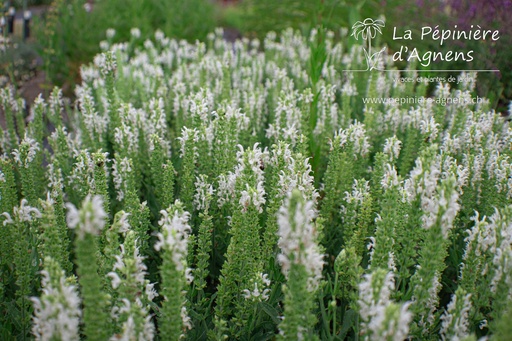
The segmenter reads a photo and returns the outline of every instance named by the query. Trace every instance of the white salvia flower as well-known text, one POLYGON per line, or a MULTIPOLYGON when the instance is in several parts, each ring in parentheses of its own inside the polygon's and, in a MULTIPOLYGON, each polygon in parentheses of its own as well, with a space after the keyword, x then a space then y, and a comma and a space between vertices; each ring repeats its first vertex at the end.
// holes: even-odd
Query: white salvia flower
POLYGON ((103 200, 101 196, 97 195, 94 196, 88 195, 83 202, 80 211, 71 203, 67 203, 66 206, 68 208, 67 221, 69 228, 74 229, 78 226, 77 233, 78 237, 82 239, 85 237, 85 234, 99 234, 105 225, 107 216, 103 206, 103 200))
POLYGON ((110 272, 106 275, 111 279, 111 285, 113 289, 117 289, 120 285, 122 283, 121 279, 117 273, 115 272, 110 272))
POLYGON ((439 131, 438 128, 439 124, 435 122, 434 116, 429 118, 431 119, 427 120, 421 120, 419 124, 419 126, 420 130, 423 135, 427 135, 429 136, 431 141, 435 140, 437 136, 439 131))
POLYGON ((266 301, 269 299, 270 287, 271 282, 268 278, 268 274, 259 273, 256 279, 251 279, 251 286, 253 285, 254 290, 245 289, 242 291, 244 298, 256 302, 266 301))
POLYGON ((164 33, 160 30, 158 30, 160 29, 156 30, 155 35, 155 40, 159 42, 162 42, 163 41, 165 37, 164 33))
MULTIPOLYGON (((182 130, 182 136, 177 138, 177 140, 179 140, 181 146, 180 151, 180 156, 182 159, 185 153, 185 147, 187 143, 191 143, 188 141, 198 142, 200 136, 199 132, 196 128, 192 129, 186 128, 188 127, 183 127, 182 130)), ((194 147, 194 154, 197 155, 197 147, 194 147)))
POLYGON ((485 319, 483 319, 479 324, 479 329, 482 330, 487 327, 488 327, 488 321, 485 319))
POLYGON ((108 41, 102 40, 104 41, 100 41, 99 45, 101 50, 103 51, 107 51, 110 47, 110 43, 109 45, 108 41))
POLYGON ((450 84, 448 83, 438 83, 435 93, 437 97, 444 98, 448 98, 450 95, 450 84))
POLYGON ((257 184, 257 188, 255 189, 246 184, 246 190, 241 191, 241 197, 239 203, 242 207, 242 212, 246 212, 248 208, 251 203, 255 206, 259 213, 263 213, 263 206, 265 202, 265 193, 262 180, 257 184))
POLYGON ((122 273, 126 269, 126 265, 124 260, 126 257, 130 257, 130 260, 133 261, 136 269, 136 273, 130 274, 132 276, 136 283, 140 284, 141 286, 145 285, 145 278, 147 267, 143 262, 143 258, 144 257, 140 256, 138 247, 135 248, 133 255, 126 255, 125 250, 124 244, 121 244, 120 248, 121 250, 121 254, 115 256, 116 260, 113 269, 114 271, 118 270, 122 273))
POLYGON ((52 164, 48 165, 47 170, 48 184, 48 188, 49 188, 54 192, 58 189, 63 190, 63 182, 62 173, 60 168, 55 169, 53 162, 52 164))
POLYGON ((448 305, 447 310, 441 318, 442 323, 440 332, 442 340, 448 340, 459 341, 463 340, 468 336, 469 324, 469 313, 471 309, 471 294, 464 295, 464 290, 457 290, 456 294, 452 295, 452 299, 448 305))
POLYGON ((116 70, 117 65, 115 57, 113 51, 108 51, 103 53, 99 54, 94 57, 94 63, 100 70, 103 74, 108 74, 116 70))
POLYGON ((155 326, 152 320, 152 315, 148 314, 145 318, 145 323, 144 323, 142 335, 139 335, 139 339, 146 340, 153 340, 155 336, 156 331, 155 326))
POLYGON ((40 212, 37 208, 29 206, 27 200, 22 198, 21 203, 19 208, 15 207, 13 209, 14 214, 19 220, 23 222, 24 220, 25 222, 32 221, 34 217, 35 218, 41 218, 42 216, 40 212))
POLYGON ((196 192, 194 195, 194 207, 198 210, 202 210, 206 208, 206 204, 211 197, 213 196, 214 190, 212 185, 207 183, 207 177, 202 174, 198 177, 196 177, 195 188, 196 186, 196 192))
POLYGON ((512 276, 510 275, 512 272, 512 218, 511 205, 500 210, 496 209, 494 214, 490 218, 490 222, 487 228, 494 233, 493 240, 494 244, 492 248, 493 254, 492 264, 494 271, 490 285, 490 291, 495 294, 497 292, 500 282, 508 282, 512 281, 512 276))
POLYGON ((3 212, 2 214, 5 218, 4 217, 3 225, 6 226, 8 224, 14 224, 15 222, 12 218, 8 212, 3 212))
POLYGON ((352 83, 353 78, 353 74, 352 73, 348 73, 348 75, 346 81, 341 88, 341 94, 347 96, 351 97, 352 96, 357 96, 357 94, 358 94, 356 85, 352 83))
POLYGON ((387 269, 392 272, 395 273, 396 273, 397 270, 395 262, 395 257, 393 252, 389 252, 388 254, 388 258, 387 269))
POLYGON ((132 170, 131 164, 131 160, 125 157, 119 163, 114 158, 112 168, 112 173, 114 185, 117 192, 117 200, 121 202, 124 198, 126 187, 126 181, 129 174, 132 170))
POLYGON ((115 36, 116 32, 113 28, 108 28, 110 29, 107 29, 106 33, 106 37, 109 39, 111 39, 115 36))
POLYGON ((181 314, 181 316, 183 327, 190 330, 192 327, 191 320, 187 313, 187 310, 185 306, 182 306, 180 316, 181 314))
POLYGON ((190 215, 187 211, 182 213, 177 209, 172 210, 172 206, 166 210, 161 210, 160 212, 162 216, 159 222, 162 232, 157 234, 158 241, 155 244, 155 248, 158 252, 163 248, 172 251, 172 258, 175 266, 178 271, 184 271, 184 265, 183 263, 187 254, 187 249, 188 237, 191 232, 191 228, 188 223, 190 215))
POLYGON ((159 295, 158 293, 154 288, 155 283, 150 283, 148 281, 145 287, 145 293, 148 299, 148 300, 153 301, 153 299, 159 295))
POLYGON ((363 124, 357 121, 352 124, 346 129, 341 129, 334 135, 335 141, 339 141, 340 146, 342 147, 351 142, 353 149, 354 154, 361 154, 362 156, 366 155, 369 151, 370 145, 368 141, 368 137, 366 135, 366 131, 363 124))
POLYGON ((10 214, 5 212, 1 214, 6 217, 3 223, 4 227, 7 224, 13 224, 17 221, 22 222, 29 222, 36 218, 40 218, 43 216, 38 209, 34 207, 29 206, 27 199, 22 199, 19 207, 14 207, 13 211, 14 221, 11 217, 10 214))
POLYGON ((461 84, 460 90, 464 90, 473 91, 475 87, 477 78, 475 72, 461 72, 461 73, 457 78, 457 84, 461 84))
POLYGON ((119 145, 120 149, 124 150, 128 152, 135 153, 138 149, 138 143, 137 143, 139 136, 139 130, 135 127, 130 126, 130 123, 123 120, 119 127, 116 127, 114 131, 115 131, 114 136, 115 142, 119 145))
POLYGON ((363 340, 391 340, 402 341, 408 337, 409 325, 412 319, 412 313, 407 310, 411 302, 400 305, 391 301, 390 296, 395 287, 393 273, 381 269, 377 269, 370 274, 365 275, 362 281, 359 285, 359 298, 358 303, 360 308, 361 324, 361 334, 363 340))
POLYGON ((186 268, 185 271, 185 277, 187 284, 191 284, 194 281, 193 270, 192 268, 186 268))
MULTIPOLYGON (((93 94, 94 89, 86 84, 76 86, 75 92, 79 106, 81 116, 85 124, 87 129, 92 135, 94 131, 104 132, 102 130, 97 128, 104 126, 95 121, 102 120, 96 109, 96 103, 93 94)), ((84 74, 82 75, 84 83, 88 81, 93 81, 94 78, 100 78, 100 73, 94 73, 89 76, 93 79, 87 80, 85 79, 90 75, 84 74)), ((67 133, 64 127, 63 131, 66 136, 67 133)), ((88 70, 82 70, 88 72, 88 70)))
POLYGON ((82 150, 81 152, 75 151, 79 154, 76 155, 76 160, 73 166, 71 173, 68 177, 68 181, 69 185, 73 187, 76 191, 80 191, 84 195, 85 195, 84 191, 93 190, 96 188, 94 177, 94 171, 95 163, 89 152, 86 150, 82 150))
POLYGON ((308 158, 304 158, 301 154, 295 155, 297 160, 290 156, 284 160, 286 164, 285 169, 280 172, 279 176, 278 187, 280 190, 280 195, 285 196, 291 191, 296 188, 302 193, 304 200, 311 200, 315 203, 318 198, 319 194, 314 185, 314 178, 312 175, 311 165, 308 158))
POLYGON ((19 166, 23 167, 28 168, 30 164, 34 159, 37 153, 40 149, 39 144, 33 139, 26 135, 20 144, 19 149, 14 149, 12 153, 14 160, 19 166))
POLYGON ((359 297, 358 304, 360 309, 359 312, 363 322, 369 322, 372 318, 377 313, 375 309, 377 305, 384 306, 390 303, 390 295, 394 288, 394 278, 392 272, 385 273, 385 271, 380 269, 368 274, 364 275, 363 279, 359 284, 359 297))
MULTIPOLYGON (((159 137, 165 137, 167 132, 167 124, 166 119, 165 104, 163 98, 159 97, 158 99, 152 98, 149 102, 148 108, 149 114, 148 112, 149 119, 148 121, 149 125, 145 127, 146 135, 151 136, 153 133, 159 137)), ((161 139, 160 143, 164 145, 164 150, 168 149, 165 142, 168 142, 161 139)))
MULTIPOLYGON (((80 68, 80 73, 83 83, 88 83, 93 82, 100 78, 100 76, 99 69, 98 71, 95 67, 83 65, 80 68)), ((80 86, 76 86, 78 87, 75 89, 79 89, 80 86)))
MULTIPOLYGON (((239 203, 242 207, 242 211, 246 211, 250 204, 251 197, 248 191, 247 190, 243 190, 242 192, 241 190, 241 196, 239 202, 239 203)), ((246 184, 248 190, 250 190, 249 186, 250 185, 246 184)))
POLYGON ((112 337, 115 341, 120 338, 123 339, 128 336, 128 340, 153 340, 155 327, 148 312, 150 307, 145 305, 142 301, 150 301, 157 295, 153 288, 154 284, 150 284, 145 278, 147 274, 147 267, 143 262, 143 258, 140 254, 135 237, 135 232, 131 231, 126 235, 125 242, 120 247, 121 253, 115 256, 116 261, 111 272, 107 276, 111 278, 111 282, 113 289, 117 289, 122 284, 133 290, 135 289, 142 292, 133 297, 120 297, 120 301, 123 305, 115 305, 112 310, 111 314, 118 323, 122 323, 123 334, 112 337), (122 317, 121 314, 128 314, 122 317))
POLYGON ((352 187, 352 191, 351 193, 347 192, 345 192, 345 201, 348 203, 352 203, 354 202, 359 204, 360 205, 362 204, 364 200, 368 195, 370 190, 369 183, 368 181, 360 181, 356 179, 355 179, 353 184, 352 187))
POLYGON ((381 184, 384 189, 386 189, 397 186, 400 184, 400 180, 399 180, 397 172, 394 166, 393 166, 388 163, 387 162, 386 166, 383 177, 382 176, 381 184))
POLYGON ((263 184, 263 181, 259 181, 256 188, 252 193, 252 200, 253 204, 257 207, 258 212, 262 213, 263 211, 263 205, 265 204, 265 200, 264 195, 265 197, 265 192, 263 184))
MULTIPOLYGON (((434 324, 435 320, 435 316, 434 314, 437 309, 438 304, 439 300, 438 294, 441 287, 441 283, 439 281, 439 274, 436 272, 432 280, 431 285, 428 290, 429 296, 426 302, 424 302, 425 306, 423 310, 428 312, 426 316, 421 316, 421 320, 419 321, 418 325, 423 328, 423 333, 427 333, 432 325, 434 324)), ((413 296, 412 299, 413 303, 416 302, 416 297, 413 296)))
POLYGON ((154 48, 153 42, 151 40, 147 39, 148 40, 145 40, 143 45, 146 50, 153 50, 154 48))
POLYGON ((246 189, 240 193, 241 197, 237 202, 242 206, 242 210, 246 211, 252 201, 258 211, 262 212, 262 206, 265 202, 264 196, 265 194, 263 185, 264 177, 262 168, 268 161, 269 156, 267 148, 263 151, 258 147, 259 143, 255 143, 252 149, 248 148, 244 150, 243 146, 238 145, 237 159, 238 163, 235 167, 234 172, 229 172, 227 175, 223 174, 219 176, 218 199, 219 206, 221 206, 226 202, 238 198, 235 189, 237 182, 245 183, 246 189), (256 184, 256 189, 247 183, 256 184))
POLYGON ((34 312, 32 332, 36 340, 40 341, 61 340, 79 340, 79 319, 81 315, 80 304, 80 299, 76 287, 66 283, 64 271, 60 270, 60 273, 52 273, 42 270, 42 292, 39 298, 33 296, 34 312), (51 278, 51 276, 59 276, 56 278, 51 278))
POLYGON ((0 182, 6 182, 5 176, 3 172, 0 170, 0 182))
POLYGON ((281 265, 283 273, 287 276, 292 263, 299 264, 305 268, 309 276, 308 291, 315 291, 322 276, 323 260, 323 254, 321 254, 316 240, 317 233, 312 222, 315 215, 314 205, 312 201, 305 202, 297 200, 298 195, 302 200, 302 195, 297 190, 289 193, 284 204, 280 209, 278 215, 279 235, 280 237, 278 242, 281 252, 278 256, 278 260, 281 265))
POLYGON ((400 151, 401 147, 401 141, 396 138, 396 136, 393 136, 393 137, 386 139, 383 152, 392 158, 390 159, 393 160, 398 159, 400 151))
POLYGON ((438 192, 430 196, 422 194, 421 199, 421 203, 424 213, 422 217, 424 223, 423 227, 429 229, 437 223, 440 215, 440 224, 444 238, 448 238, 448 233, 452 226, 454 220, 460 208, 460 206, 458 202, 459 194, 456 189, 457 182, 452 175, 450 178, 442 180, 436 190, 438 192))
POLYGON ((139 28, 132 28, 130 31, 131 36, 136 39, 139 39, 141 35, 141 32, 139 28))
POLYGON ((127 319, 122 325, 122 331, 120 335, 116 334, 110 338, 110 341, 128 341, 137 340, 137 338, 133 316, 129 315, 127 319))
POLYGON ((132 230, 131 229, 129 223, 128 217, 130 216, 130 213, 129 213, 122 211, 120 216, 116 221, 116 227, 120 233, 125 234, 132 230))

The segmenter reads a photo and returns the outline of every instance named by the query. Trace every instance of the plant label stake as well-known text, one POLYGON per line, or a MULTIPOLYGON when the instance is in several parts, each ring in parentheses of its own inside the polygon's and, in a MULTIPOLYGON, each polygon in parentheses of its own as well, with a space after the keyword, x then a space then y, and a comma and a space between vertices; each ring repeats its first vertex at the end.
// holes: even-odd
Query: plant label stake
POLYGON ((30 26, 29 28, 30 20, 32 15, 30 11, 29 12, 28 10, 24 12, 24 16, 23 33, 23 40, 25 40, 29 38, 30 36, 30 26))
POLYGON ((14 25, 15 13, 15 9, 14 7, 10 7, 8 12, 7 21, 7 33, 9 34, 13 34, 14 32, 14 25))

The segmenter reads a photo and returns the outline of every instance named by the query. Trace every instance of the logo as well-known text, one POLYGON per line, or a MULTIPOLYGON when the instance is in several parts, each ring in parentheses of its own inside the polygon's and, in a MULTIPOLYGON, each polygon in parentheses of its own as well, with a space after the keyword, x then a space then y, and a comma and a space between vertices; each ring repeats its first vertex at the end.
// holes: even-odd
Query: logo
MULTIPOLYGON (((421 34, 413 37, 413 31, 409 29, 400 31, 397 27, 393 27, 392 41, 400 41, 401 45, 394 53, 391 58, 393 62, 405 62, 423 67, 428 69, 416 69, 417 72, 501 72, 496 69, 442 69, 430 68, 433 62, 465 62, 469 64, 474 61, 474 50, 468 48, 456 49, 466 41, 481 41, 494 42, 500 39, 500 34, 499 30, 485 29, 478 25, 472 25, 467 29, 462 29, 455 25, 451 28, 443 28, 438 25, 420 27, 421 34), (439 43, 438 50, 430 50, 424 42, 428 40, 439 43), (450 45, 445 44, 452 41, 459 41, 458 45, 454 44, 450 45), (412 43, 415 37, 419 43, 412 43)), ((374 70, 381 71, 393 71, 379 68, 386 47, 376 51, 371 50, 376 49, 374 41, 378 34, 383 35, 382 30, 385 26, 384 20, 375 20, 367 17, 364 21, 357 21, 352 27, 352 35, 357 41, 361 36, 363 43, 363 49, 367 66, 365 70, 344 70, 349 72, 370 71, 374 70)))
POLYGON ((372 54, 372 41, 376 36, 377 33, 382 34, 381 28, 385 27, 385 24, 383 20, 374 20, 370 18, 367 18, 363 21, 357 21, 352 27, 352 32, 351 36, 354 36, 356 40, 359 40, 359 36, 361 36, 363 40, 367 42, 368 47, 364 46, 363 48, 367 64, 367 68, 366 71, 370 71, 376 69, 382 53, 385 51, 385 47, 378 51, 372 54))

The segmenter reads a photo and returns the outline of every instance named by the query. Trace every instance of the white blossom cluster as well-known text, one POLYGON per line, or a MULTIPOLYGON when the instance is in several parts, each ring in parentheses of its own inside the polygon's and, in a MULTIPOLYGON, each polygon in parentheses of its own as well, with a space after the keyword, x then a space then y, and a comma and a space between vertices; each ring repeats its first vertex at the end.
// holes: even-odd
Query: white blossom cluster
POLYGON ((423 214, 423 228, 428 229, 436 224, 440 224, 445 239, 460 208, 459 199, 459 193, 457 189, 460 181, 465 181, 465 175, 463 171, 457 167, 452 158, 448 157, 443 158, 441 155, 437 155, 430 159, 417 158, 416 165, 406 180, 404 186, 409 202, 413 202, 419 195, 421 207, 423 214), (457 179, 457 175, 461 175, 462 179, 457 179), (424 162, 428 163, 424 169, 424 162))
POLYGON ((391 301, 390 297, 395 288, 393 273, 378 269, 371 273, 365 275, 359 286, 359 298, 358 302, 359 308, 359 312, 362 321, 361 326, 361 334, 363 340, 393 340, 400 341, 407 339, 409 331, 409 324, 413 318, 412 314, 408 309, 410 302, 399 305, 391 301))
MULTIPOLYGON (((115 256, 116 261, 112 271, 107 274, 111 281, 112 288, 117 289, 126 281, 136 284, 139 288, 145 288, 144 292, 134 297, 125 297, 121 298, 122 306, 113 306, 111 314, 115 320, 119 320, 121 315, 128 315, 122 325, 123 332, 120 340, 128 339, 129 340, 135 339, 152 340, 155 334, 155 328, 150 315, 148 314, 149 308, 143 301, 151 302, 158 294, 154 289, 154 284, 145 279, 147 267, 143 262, 143 258, 139 253, 139 249, 136 245, 132 254, 127 254, 125 250, 125 244, 120 244, 121 253, 115 256), (144 323, 142 329, 137 336, 135 325, 135 318, 134 314, 144 316, 144 323), (135 268, 133 273, 126 263, 125 259, 129 259, 135 268), (130 278, 123 278, 128 275, 130 278)), ((113 339, 118 340, 119 338, 113 336, 113 339)))
POLYGON ((158 222, 162 232, 157 233, 158 240, 154 246, 157 251, 164 249, 169 250, 172 254, 172 258, 175 266, 178 271, 184 271, 184 261, 187 254, 187 247, 189 234, 191 233, 191 228, 188 223, 190 216, 191 215, 187 212, 180 213, 178 209, 172 210, 160 210, 161 218, 158 222))
POLYGON ((207 202, 213 197, 214 191, 213 186, 207 182, 207 179, 205 175, 201 174, 196 179, 195 186, 196 190, 194 196, 194 208, 197 210, 203 210, 207 208, 207 202))
POLYGON ((105 227, 107 215, 104 209, 103 200, 101 196, 97 195, 94 196, 88 195, 83 202, 79 211, 72 203, 67 203, 66 206, 68 210, 67 217, 67 223, 70 229, 77 229, 77 234, 79 238, 83 239, 86 234, 90 234, 97 235, 105 227))
POLYGON ((36 341, 49 341, 58 339, 62 340, 79 341, 79 319, 81 316, 81 311, 80 307, 81 303, 76 286, 66 282, 63 270, 58 278, 50 278, 48 271, 42 270, 42 295, 38 298, 33 296, 34 311, 32 331, 36 341))
POLYGON ((319 95, 318 108, 317 115, 318 115, 316 124, 315 128, 313 132, 317 136, 327 131, 330 133, 339 129, 339 112, 337 103, 335 102, 336 96, 336 86, 334 85, 327 86, 323 84, 320 87, 319 95))
POLYGON ((313 201, 297 202, 295 207, 290 205, 293 194, 291 191, 284 204, 280 209, 278 215, 279 235, 280 237, 278 243, 281 252, 278 256, 278 260, 282 267, 282 271, 286 276, 290 269, 292 263, 302 265, 305 269, 308 275, 308 291, 314 291, 317 289, 319 282, 322 277, 322 269, 324 264, 323 255, 320 251, 317 241, 317 233, 313 221, 315 214, 313 201))
POLYGON ((114 53, 111 51, 107 51, 109 52, 99 54, 94 57, 94 64, 100 69, 103 74, 107 74, 111 73, 115 71, 117 67, 117 64, 114 53))
POLYGON ((293 144, 296 143, 302 128, 301 123, 302 115, 302 111, 300 107, 300 101, 302 100, 302 96, 296 91, 295 91, 281 95, 277 102, 277 106, 274 113, 275 117, 274 122, 270 123, 266 131, 266 137, 271 138, 276 141, 280 140, 289 141, 293 144))
POLYGON ((471 294, 467 294, 462 297, 458 297, 457 294, 452 295, 452 299, 448 305, 446 311, 441 318, 441 329, 440 333, 443 341, 447 340, 460 341, 464 340, 468 336, 469 324, 469 315, 471 308, 471 294))
POLYGON ((388 138, 386 139, 384 147, 383 152, 391 158, 391 160, 395 160, 398 159, 400 153, 402 142, 395 137, 397 136, 392 136, 394 137, 388 138))
POLYGON ((370 188, 369 183, 368 181, 363 181, 355 179, 353 184, 352 187, 352 191, 350 192, 347 191, 343 194, 345 194, 345 198, 344 198, 347 203, 356 203, 360 205, 361 205, 370 192, 370 188))
POLYGON ((269 298, 271 281, 268 278, 268 274, 259 273, 256 279, 251 279, 251 285, 254 286, 249 289, 244 289, 242 292, 245 299, 258 302, 263 301, 267 301, 269 298))
POLYGON ((381 182, 381 186, 385 189, 400 186, 402 182, 397 173, 395 166, 388 163, 386 163, 385 166, 384 173, 381 182))
POLYGON ((77 100, 79 108, 81 113, 81 117, 84 123, 85 127, 92 138, 99 138, 101 139, 106 132, 109 121, 108 115, 102 115, 97 111, 96 106, 95 100, 92 93, 92 89, 85 84, 77 87, 75 91, 77 95, 77 100))
POLYGON ((117 192, 117 201, 121 201, 125 198, 126 185, 126 181, 132 171, 132 165, 129 159, 125 157, 118 162, 114 158, 112 166, 112 175, 115 188, 117 192))
POLYGON ((19 149, 14 149, 12 153, 15 162, 21 167, 28 168, 35 157, 37 152, 40 150, 39 144, 33 139, 26 135, 21 142, 19 149))
POLYGON ((13 212, 14 220, 8 212, 1 213, 5 218, 3 225, 9 224, 13 224, 17 221, 22 222, 29 222, 34 220, 34 218, 41 218, 42 216, 41 212, 36 208, 28 205, 28 201, 26 199, 22 199, 19 207, 14 207, 13 212))
POLYGON ((266 201, 265 196, 263 168, 268 161, 269 153, 267 149, 263 150, 259 147, 259 143, 257 143, 251 148, 244 149, 242 145, 238 145, 237 159, 238 163, 235 167, 234 171, 219 177, 218 198, 218 203, 220 207, 225 203, 233 200, 237 198, 242 211, 247 211, 249 205, 253 205, 261 213, 263 209, 263 205, 266 201), (240 196, 238 196, 237 190, 238 186, 243 186, 240 190, 240 196))
MULTIPOLYGON (((500 281, 505 281, 509 286, 512 282, 512 211, 510 206, 502 211, 496 209, 494 214, 490 218, 490 222, 487 227, 489 230, 494 232, 492 237, 494 240, 495 253, 493 255, 492 264, 495 268, 495 272, 491 282, 490 288, 491 292, 496 293, 500 281)), ((509 288, 509 296, 512 292, 509 288)))
MULTIPOLYGON (((96 189, 94 177, 94 170, 95 164, 93 159, 91 155, 87 150, 82 150, 76 157, 71 174, 68 175, 67 180, 68 184, 72 187, 78 192, 82 191, 86 188, 96 189)), ((85 195, 87 193, 80 193, 85 195)))
MULTIPOLYGON (((424 307, 421 308, 428 313, 426 315, 422 315, 418 324, 422 329, 422 333, 428 333, 430 327, 434 325, 436 317, 435 318, 435 313, 439 304, 439 299, 438 294, 442 286, 439 280, 440 275, 437 273, 435 273, 432 279, 431 285, 428 288, 428 293, 429 295, 424 307)), ((414 295, 411 302, 416 303, 417 299, 414 295)))
POLYGON ((356 122, 352 124, 346 129, 341 129, 335 133, 334 141, 338 141, 339 144, 342 148, 346 145, 351 145, 353 149, 354 156, 360 155, 362 156, 366 155, 369 151, 370 146, 364 125, 361 123, 356 121, 356 122))
POLYGON ((199 136, 200 138, 199 132, 196 128, 190 129, 186 127, 183 127, 181 137, 176 138, 180 143, 180 157, 184 158, 187 143, 194 143, 194 147, 192 151, 195 158, 198 154, 198 150, 196 145, 195 147, 195 143, 199 142, 199 136))
MULTIPOLYGON (((123 314, 127 314, 128 316, 125 322, 123 322, 121 326, 122 330, 120 334, 116 334, 111 337, 109 341, 120 341, 143 340, 153 340, 155 335, 155 328, 153 323, 151 320, 152 316, 148 315, 145 317, 142 331, 137 334, 135 319, 134 320, 132 303, 128 299, 124 298, 121 301, 122 305, 115 311, 116 316, 123 314)), ((140 310, 140 307, 136 308, 140 310)))

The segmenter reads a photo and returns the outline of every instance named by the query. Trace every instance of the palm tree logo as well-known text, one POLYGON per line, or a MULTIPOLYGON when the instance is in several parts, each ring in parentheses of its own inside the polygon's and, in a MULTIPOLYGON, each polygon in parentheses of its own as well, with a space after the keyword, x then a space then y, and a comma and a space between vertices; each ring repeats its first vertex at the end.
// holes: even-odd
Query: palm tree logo
POLYGON ((352 27, 352 35, 358 40, 360 34, 363 40, 368 41, 368 50, 364 47, 365 56, 367 63, 367 70, 377 69, 377 64, 380 58, 380 56, 385 49, 384 47, 379 51, 372 54, 371 48, 372 48, 371 40, 375 38, 377 31, 382 35, 381 27, 382 29, 385 25, 383 20, 374 20, 370 18, 366 18, 363 22, 357 21, 352 27))

